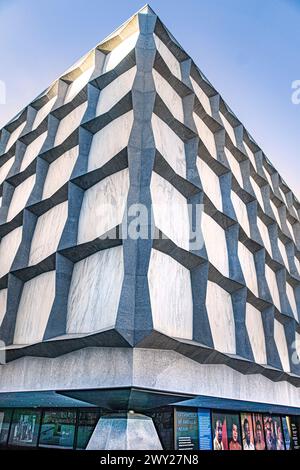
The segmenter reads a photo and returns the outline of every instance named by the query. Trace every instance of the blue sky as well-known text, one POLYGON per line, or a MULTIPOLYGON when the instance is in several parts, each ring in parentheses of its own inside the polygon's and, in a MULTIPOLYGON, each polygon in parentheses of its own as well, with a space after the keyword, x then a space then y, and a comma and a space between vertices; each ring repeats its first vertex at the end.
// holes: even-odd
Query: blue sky
MULTIPOLYGON (((250 132, 288 184, 300 199, 300 106, 292 103, 292 82, 300 79, 300 0, 187 0, 183 1, 153 0, 150 4, 172 33, 194 60, 250 132)), ((109 2, 100 0, 0 0, 0 79, 6 83, 7 91, 6 105, 0 104, 0 127, 43 90, 59 75, 81 56, 99 42, 135 12, 143 6, 143 1, 127 0, 113 0, 109 2)))

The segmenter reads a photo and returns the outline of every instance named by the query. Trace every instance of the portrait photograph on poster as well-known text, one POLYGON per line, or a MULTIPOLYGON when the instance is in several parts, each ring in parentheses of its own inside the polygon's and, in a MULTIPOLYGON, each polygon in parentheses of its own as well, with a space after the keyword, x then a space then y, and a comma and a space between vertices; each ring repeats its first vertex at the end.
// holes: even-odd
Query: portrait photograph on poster
POLYGON ((267 450, 276 450, 276 442, 274 430, 274 424, 272 420, 271 416, 268 415, 263 417, 265 434, 266 444, 267 450))
POLYGON ((226 419, 226 415, 223 413, 212 413, 213 436, 213 450, 222 451, 224 450, 228 450, 227 427, 226 419))
POLYGON ((242 450, 241 437, 241 433, 239 415, 237 414, 227 414, 226 417, 227 428, 228 440, 228 447, 229 451, 242 450))
POLYGON ((265 450, 266 446, 265 442, 263 426, 263 418, 261 414, 253 414, 252 416, 253 420, 254 440, 254 446, 256 451, 265 450))
POLYGON ((284 437, 282 425, 280 416, 273 416, 272 418, 274 425, 274 429, 276 446, 276 450, 285 450, 284 437))
POLYGON ((254 443, 254 436, 253 429, 252 418, 251 414, 243 413, 241 413, 241 417, 242 435, 243 450, 255 450, 254 443))

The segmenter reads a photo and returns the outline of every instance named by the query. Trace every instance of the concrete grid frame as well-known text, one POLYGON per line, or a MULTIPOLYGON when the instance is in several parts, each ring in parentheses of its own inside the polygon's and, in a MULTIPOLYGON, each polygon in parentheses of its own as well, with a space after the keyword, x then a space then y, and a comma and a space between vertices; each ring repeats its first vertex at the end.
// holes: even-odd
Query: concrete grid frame
MULTIPOLYGON (((300 365, 295 358, 300 336, 300 243, 299 202, 265 155, 229 107, 149 6, 146 6, 66 72, 1 130, 0 155, 0 338, 6 345, 7 364, 0 367, 0 391, 67 388, 74 386, 76 367, 64 368, 65 380, 58 378, 60 365, 74 358, 86 386, 100 387, 105 383, 85 380, 84 363, 96 364, 94 355, 102 354, 101 368, 114 356, 114 380, 105 384, 152 386, 143 373, 143 357, 151 362, 149 374, 159 378, 159 362, 167 376, 176 376, 172 365, 175 357, 184 382, 184 364, 203 375, 218 368, 219 380, 225 371, 249 385, 247 374, 261 381, 266 391, 258 396, 265 401, 271 386, 278 402, 296 402, 299 407, 300 365), (143 204, 154 216, 155 228, 164 237, 141 239, 121 238, 125 210, 133 204, 143 204), (195 207, 200 204, 204 207, 200 227, 194 227, 187 206, 195 207), (205 245, 196 250, 190 245, 189 235, 192 229, 202 231, 205 245), (49 372, 49 381, 43 378, 40 367, 49 372), (128 364, 128 376, 121 378, 128 364), (21 369, 21 383, 16 379, 21 369), (134 367, 138 378, 134 384, 134 367)), ((200 393, 201 388, 178 385, 178 376, 170 386, 170 390, 200 393)), ((152 388, 167 390, 168 386, 157 379, 152 388)))

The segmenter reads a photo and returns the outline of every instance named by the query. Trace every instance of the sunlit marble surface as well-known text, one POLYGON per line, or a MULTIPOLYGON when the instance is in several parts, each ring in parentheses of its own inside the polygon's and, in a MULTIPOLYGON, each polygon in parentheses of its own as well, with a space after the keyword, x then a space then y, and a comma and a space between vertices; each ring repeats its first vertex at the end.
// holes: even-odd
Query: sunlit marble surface
POLYGON ((233 191, 231 191, 231 199, 237 219, 240 225, 248 236, 250 237, 250 228, 248 215, 247 208, 245 204, 237 194, 233 191))
POLYGON ((200 138, 213 158, 217 159, 217 150, 214 135, 207 125, 204 122, 196 113, 193 113, 193 116, 198 133, 200 137, 200 138))
POLYGON ((154 249, 153 248, 151 255, 148 276, 152 313, 154 328, 159 331, 167 335, 181 338, 192 339, 193 329, 193 309, 190 272, 171 257, 154 249))
POLYGON ((262 364, 266 364, 267 362, 266 349, 265 338, 262 320, 262 312, 261 312, 250 304, 246 302, 246 326, 250 342, 254 357, 255 362, 262 364))
POLYGON ((221 226, 216 222, 207 214, 203 212, 201 220, 201 227, 209 260, 224 276, 229 277, 229 266, 227 246, 226 241, 225 232, 221 226))
POLYGON ((36 176, 37 175, 33 174, 16 187, 14 190, 13 196, 11 200, 10 205, 8 210, 7 221, 9 221, 15 217, 25 206, 35 183, 36 176))
POLYGON ((14 344, 31 344, 42 340, 45 330, 55 295, 55 271, 49 271, 38 276, 28 281, 24 285, 23 290, 18 310, 17 318, 14 337, 14 344))
POLYGON ((284 327, 278 320, 274 319, 274 337, 277 348, 283 369, 284 371, 289 372, 290 372, 289 356, 288 351, 285 333, 284 331, 284 327))
POLYGON ((181 80, 181 71, 180 64, 173 54, 172 53, 166 46, 158 37, 155 33, 154 38, 157 50, 172 73, 174 75, 180 80, 181 80))
POLYGON ((79 126, 87 107, 87 102, 84 102, 72 111, 60 121, 55 137, 54 146, 57 146, 64 142, 67 137, 72 134, 73 131, 79 126))
POLYGON ((275 272, 267 265, 265 265, 265 275, 272 299, 274 304, 278 309, 280 312, 281 310, 280 297, 275 272))
POLYGON ((129 177, 128 168, 106 178, 85 191, 80 214, 78 232, 78 244, 92 240, 102 235, 110 229, 116 226, 122 222, 125 209, 129 184, 129 177))
POLYGON ((10 269, 18 249, 22 238, 22 226, 15 229, 2 238, 0 244, 0 260, 1 258, 0 267, 0 277, 4 276, 10 269))
POLYGON ((122 97, 126 95, 132 88, 134 79, 136 74, 136 66, 135 66, 119 76, 103 89, 101 90, 98 101, 96 111, 96 116, 100 115, 109 111, 114 105, 120 101, 122 97))
POLYGON ((23 171, 37 156, 40 152, 41 149, 45 141, 47 136, 47 132, 45 132, 38 137, 30 144, 28 146, 26 149, 25 153, 22 160, 20 171, 23 171))
POLYGON ((138 30, 125 39, 108 54, 105 61, 103 69, 103 73, 107 72, 111 70, 117 66, 128 54, 135 46, 139 35, 138 30))
POLYGON ((124 274, 123 261, 123 246, 113 248, 100 251, 76 263, 74 267, 68 301, 67 333, 87 333, 113 327, 115 323, 124 274))
POLYGON ((196 163, 202 185, 204 191, 208 197, 219 211, 222 211, 222 198, 219 179, 218 175, 215 173, 213 171, 202 159, 198 157, 196 163))
POLYGON ((169 238, 182 248, 188 250, 189 248, 189 218, 187 202, 183 195, 176 190, 172 184, 154 172, 153 171, 151 178, 151 193, 154 218, 155 225, 169 238))
POLYGON ((172 86, 153 68, 153 72, 152 72, 156 90, 159 95, 176 119, 182 122, 184 121, 183 106, 181 97, 176 92, 172 86))
POLYGON ((77 158, 78 156, 79 147, 76 146, 66 152, 57 159, 50 164, 48 169, 46 178, 43 189, 43 194, 42 198, 45 199, 49 197, 53 194, 69 180, 77 158))
POLYGON ((29 265, 33 265, 36 264, 56 251, 64 228, 68 213, 68 202, 66 201, 56 206, 55 206, 39 217, 35 229, 31 245, 29 260, 29 265))
POLYGON ((254 259, 253 255, 242 242, 238 242, 238 255, 242 270, 247 287, 258 297, 258 290, 257 277, 254 259))
POLYGON ((6 310, 7 296, 7 289, 1 289, 0 292, 0 327, 2 323, 6 310))
POLYGON ((154 113, 152 116, 152 126, 156 147, 157 149, 177 174, 185 178, 186 176, 186 165, 184 143, 171 129, 168 125, 157 116, 154 113))
POLYGON ((89 154, 88 163, 88 172, 101 167, 128 145, 128 143, 133 122, 133 111, 129 111, 114 120, 94 135, 93 138, 89 154))
POLYGON ((232 304, 231 295, 217 284, 210 281, 207 283, 206 306, 215 349, 221 352, 234 354, 236 353, 235 332, 235 327, 232 304))

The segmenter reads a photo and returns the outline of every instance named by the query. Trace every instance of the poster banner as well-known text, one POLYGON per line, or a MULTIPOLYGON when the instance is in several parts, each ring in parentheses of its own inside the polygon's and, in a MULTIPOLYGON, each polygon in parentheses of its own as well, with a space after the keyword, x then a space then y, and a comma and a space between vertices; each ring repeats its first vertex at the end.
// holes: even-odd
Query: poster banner
POLYGON ((175 415, 175 446, 177 450, 196 450, 199 448, 198 427, 198 412, 191 410, 178 410, 177 408, 175 415))
POLYGON ((267 450, 285 450, 283 434, 281 420, 279 416, 264 415, 264 424, 267 450))
POLYGON ((227 430, 228 442, 228 447, 229 451, 242 450, 241 437, 241 433, 239 415, 237 414, 227 414, 226 417, 227 430))
POLYGON ((291 442, 291 449, 296 450, 300 450, 300 432, 299 434, 300 428, 300 417, 291 416, 287 416, 287 423, 288 427, 291 438, 290 444, 291 442))
POLYGON ((202 450, 212 450, 212 438, 211 421, 210 410, 208 409, 199 409, 198 412, 199 435, 199 449, 202 450))
POLYGON ((292 447, 291 444, 292 439, 291 434, 291 429, 289 419, 289 417, 285 416, 283 417, 282 418, 282 426, 284 438, 285 446, 286 450, 291 450, 292 447))
POLYGON ((253 420, 254 440, 254 446, 256 451, 265 450, 266 446, 264 435, 263 424, 263 418, 261 414, 253 414, 252 416, 253 420))
POLYGON ((242 438, 243 446, 243 450, 255 450, 254 441, 254 436, 252 419, 252 415, 249 413, 241 413, 242 438))
POLYGON ((217 412, 213 412, 212 415, 213 438, 213 450, 221 451, 226 450, 228 450, 228 446, 227 429, 226 415, 223 413, 217 412))

